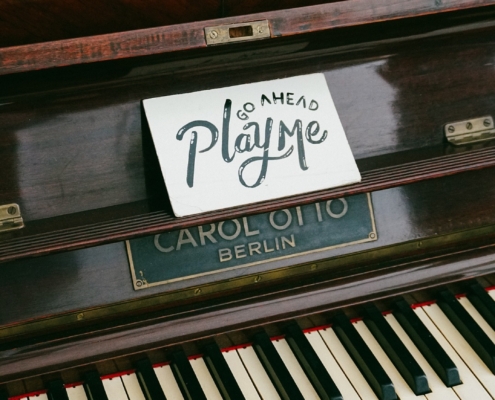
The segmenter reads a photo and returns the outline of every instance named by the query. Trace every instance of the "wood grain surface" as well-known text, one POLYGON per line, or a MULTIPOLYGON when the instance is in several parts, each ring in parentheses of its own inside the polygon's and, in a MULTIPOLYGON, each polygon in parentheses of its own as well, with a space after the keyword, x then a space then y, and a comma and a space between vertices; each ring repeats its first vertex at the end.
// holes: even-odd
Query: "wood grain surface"
POLYGON ((381 29, 351 28, 308 37, 308 42, 287 40, 274 47, 270 45, 246 44, 233 53, 220 49, 197 58, 170 60, 140 60, 136 63, 89 65, 53 71, 42 71, 3 77, 0 120, 3 133, 0 137, 1 167, 4 172, 0 180, 0 203, 19 202, 27 227, 21 231, 0 235, 1 260, 5 260, 100 244, 164 230, 189 226, 365 191, 376 190, 493 165, 492 142, 456 148, 446 143, 442 130, 445 123, 491 114, 494 106, 492 63, 494 52, 492 23, 485 13, 466 18, 467 28, 458 27, 459 15, 452 21, 444 15, 424 17, 423 24, 394 21, 380 25, 381 29), (354 155, 365 179, 362 184, 188 219, 173 218, 151 140, 142 124, 141 99, 211 88, 315 72, 324 73, 354 155), (356 44, 364 35, 371 41, 364 44, 356 44))
POLYGON ((77 365, 238 329, 356 304, 362 302, 492 273, 493 268, 495 234, 470 237, 469 232, 495 225, 495 188, 493 171, 488 169, 376 192, 372 196, 378 235, 378 241, 293 258, 251 268, 140 291, 133 291, 124 245, 120 243, 6 263, 0 271, 0 301, 12 304, 2 310, 0 316, 0 333, 17 326, 27 326, 38 321, 49 321, 59 316, 74 315, 59 326, 49 324, 39 330, 4 338, 0 346, 0 381, 77 365), (315 263, 322 266, 332 259, 361 252, 367 254, 364 260, 314 272, 235 288, 201 296, 187 296, 187 290, 219 280, 231 280, 299 264, 315 263), (139 308, 132 308, 132 302, 154 299, 176 290, 184 296, 169 303, 145 303, 139 308), (426 246, 427 239, 463 232, 455 242, 449 244, 444 240, 431 247, 426 246), (378 257, 378 250, 393 248, 409 242, 413 244, 410 249, 394 255, 390 251, 378 257), (91 312, 106 307, 108 314, 91 319, 91 312), (127 308, 118 310, 117 305, 127 304, 127 308), (84 318, 76 319, 81 312, 84 318))
POLYGON ((8 74, 70 65, 167 53, 206 47, 204 27, 268 19, 272 38, 283 37, 343 27, 438 13, 484 6, 493 5, 493 0, 411 0, 407 1, 397 0, 352 0, 277 11, 201 21, 141 30, 133 30, 116 33, 20 46, 7 47, 0 49, 0 74, 8 74))

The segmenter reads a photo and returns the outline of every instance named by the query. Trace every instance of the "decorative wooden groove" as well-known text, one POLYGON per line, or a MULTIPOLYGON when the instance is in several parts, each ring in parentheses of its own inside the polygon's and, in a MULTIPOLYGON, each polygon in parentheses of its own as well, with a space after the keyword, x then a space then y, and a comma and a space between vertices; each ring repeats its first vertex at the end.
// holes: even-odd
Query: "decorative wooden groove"
POLYGON ((24 257, 45 255, 53 252, 70 250, 124 240, 139 236, 156 234, 175 229, 181 229, 241 217, 248 215, 269 212, 319 201, 324 201, 351 195, 376 191, 422 181, 495 166, 495 146, 482 149, 448 155, 362 172, 362 181, 357 184, 310 193, 239 207, 182 218, 177 218, 167 211, 158 211, 117 220, 81 226, 7 240, 0 243, 0 261, 3 262, 24 257))
POLYGON ((268 19, 272 37, 284 37, 342 27, 346 27, 416 16, 421 16, 478 7, 493 5, 493 0, 444 0, 440 1, 426 0, 350 0, 340 2, 276 11, 203 21, 153 28, 27 45, 7 47, 0 49, 0 75, 31 71, 64 66, 168 53, 202 48, 206 47, 204 28, 210 26, 239 23, 268 19))

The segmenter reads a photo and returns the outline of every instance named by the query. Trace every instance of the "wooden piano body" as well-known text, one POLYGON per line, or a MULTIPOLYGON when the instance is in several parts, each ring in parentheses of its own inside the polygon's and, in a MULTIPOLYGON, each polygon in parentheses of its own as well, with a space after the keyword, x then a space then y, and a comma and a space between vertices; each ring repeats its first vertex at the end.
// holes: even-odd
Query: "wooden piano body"
POLYGON ((462 291, 462 281, 478 277, 485 286, 492 282, 495 230, 495 152, 492 141, 455 147, 445 140, 445 124, 495 114, 495 9, 490 0, 376 1, 353 0, 318 4, 293 1, 281 8, 268 2, 243 4, 172 5, 165 11, 159 4, 115 3, 116 10, 98 6, 83 10, 75 4, 54 1, 42 19, 32 10, 8 3, 0 7, 5 18, 0 53, 0 204, 19 203, 26 228, 0 234, 0 381, 13 394, 20 394, 19 380, 35 376, 34 384, 67 371, 123 356, 133 359, 166 346, 191 343, 235 331, 247 331, 268 323, 276 331, 276 322, 344 309, 352 316, 360 312, 354 306, 373 300, 384 302, 398 294, 417 293, 417 299, 428 298, 429 290, 449 283, 462 291), (143 131, 141 99, 312 73, 323 71, 364 181, 359 184, 185 218, 173 217, 150 137, 143 131), (124 240, 132 238, 357 194, 371 192, 378 239, 372 242, 279 260, 238 270, 138 291, 133 290, 124 240), (271 38, 207 47, 204 27, 268 19, 271 38), (24 12, 25 28, 15 28, 24 12), (68 16, 56 21, 64 6, 68 16))

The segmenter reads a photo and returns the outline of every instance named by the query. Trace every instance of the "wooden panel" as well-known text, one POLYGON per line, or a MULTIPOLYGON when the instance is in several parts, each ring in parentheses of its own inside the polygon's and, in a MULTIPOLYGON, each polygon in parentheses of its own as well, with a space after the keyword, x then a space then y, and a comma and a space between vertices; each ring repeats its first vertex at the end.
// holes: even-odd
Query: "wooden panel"
MULTIPOLYGON (((67 330, 76 330, 96 326, 104 321, 109 326, 125 316, 140 320, 153 310, 162 317, 181 314, 197 307, 209 307, 241 298, 248 298, 310 285, 317 281, 331 280, 370 271, 385 274, 393 261, 403 263, 405 258, 421 257, 447 251, 459 251, 465 247, 479 247, 495 242, 495 214, 492 206, 495 202, 495 174, 489 169, 372 193, 372 197, 378 237, 377 241, 316 253, 306 254, 210 276, 206 276, 139 291, 134 291, 123 242, 37 258, 19 260, 3 264, 0 270, 0 302, 11 304, 0 313, 0 350, 12 347, 9 342, 27 340, 32 345, 36 340, 32 337, 62 330, 62 335, 67 337, 67 330), (317 262, 319 266, 316 271, 301 268, 317 262), (197 287, 202 287, 204 293, 199 297, 193 293, 197 287), (261 283, 254 284, 253 276, 263 275, 261 283)), ((449 279, 438 274, 437 279, 449 279)), ((423 279, 419 270, 417 279, 423 279)))
POLYGON ((78 0, 51 0, 47 1, 33 0, 25 1, 5 0, 0 5, 0 14, 2 18, 0 25, 0 47, 12 46, 117 32, 196 21, 221 17, 222 8, 220 0, 193 1, 175 0, 164 2, 156 0, 143 2, 131 0, 114 0, 90 3, 78 0))
MULTIPOLYGON (((19 202, 27 224, 23 231, 1 235, 3 260, 103 243, 128 237, 263 211, 359 191, 368 191, 493 165, 492 144, 455 148, 445 143, 441 129, 445 123, 492 113, 495 97, 490 84, 494 80, 491 65, 495 51, 492 41, 493 29, 489 24, 471 25, 469 31, 434 33, 419 39, 389 44, 379 41, 336 55, 326 47, 327 40, 338 45, 350 44, 349 40, 359 33, 378 38, 383 33, 371 30, 343 31, 305 43, 288 42, 276 48, 249 45, 237 54, 220 53, 197 60, 176 61, 169 63, 102 66, 8 76, 0 80, 5 90, 0 115, 3 132, 0 138, 1 168, 0 203, 19 202), (353 152, 365 177, 362 185, 297 198, 208 215, 200 219, 173 219, 149 138, 141 129, 140 100, 144 98, 223 86, 227 74, 229 85, 279 77, 281 68, 286 76, 324 71, 353 152), (260 61, 270 53, 281 54, 276 62, 260 61), (263 62, 263 68, 253 73, 253 63, 263 62), (253 54, 259 57, 247 63, 241 60, 253 54), (404 168, 400 167, 407 162, 416 163, 404 168)), ((400 21, 386 26, 393 31, 409 32, 413 27, 400 21)), ((440 19, 439 28, 450 24, 440 19)))
POLYGON ((326 311, 379 298, 439 285, 462 279, 467 279, 484 274, 493 273, 493 263, 495 259, 495 252, 493 246, 474 251, 456 253, 449 257, 432 259, 387 269, 389 274, 368 273, 332 281, 308 285, 303 290, 291 288, 264 296, 258 296, 250 301, 231 302, 227 307, 210 307, 206 309, 199 308, 188 313, 170 318, 159 318, 141 323, 130 324, 113 329, 102 330, 99 334, 93 333, 56 341, 12 349, 0 353, 0 382, 88 363, 157 348, 172 344, 206 337, 224 332, 258 326, 264 323, 284 320, 298 316, 326 311))
POLYGON ((315 32, 338 27, 353 26, 381 21, 432 14, 474 7, 492 5, 492 0, 447 0, 435 2, 428 0, 378 0, 371 2, 367 0, 348 1, 304 7, 296 9, 277 11, 197 22, 104 35, 84 38, 11 47, 0 49, 0 74, 5 74, 92 62, 118 59, 202 48, 206 46, 203 28, 209 26, 267 19, 271 27, 271 37, 290 36, 310 32, 315 32))

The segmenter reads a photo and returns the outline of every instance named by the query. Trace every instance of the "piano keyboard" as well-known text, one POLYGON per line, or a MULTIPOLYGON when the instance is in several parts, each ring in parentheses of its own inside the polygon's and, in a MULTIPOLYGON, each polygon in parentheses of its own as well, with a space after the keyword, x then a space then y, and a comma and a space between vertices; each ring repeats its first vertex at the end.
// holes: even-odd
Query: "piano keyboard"
POLYGON ((284 335, 271 337, 264 331, 260 331, 250 337, 250 342, 220 349, 214 342, 202 347, 203 354, 188 357, 184 350, 175 348, 167 357, 168 362, 153 364, 145 357, 134 363, 134 369, 100 376, 96 370, 85 370, 82 382, 64 382, 60 379, 49 381, 43 390, 12 396, 5 392, 0 396, 1 400, 182 400, 262 399, 277 400, 317 399, 374 400, 414 399, 431 400, 473 400, 495 399, 495 289, 486 290, 476 283, 472 283, 469 293, 455 296, 447 290, 440 291, 438 300, 411 305, 402 300, 397 300, 391 312, 382 313, 373 305, 366 305, 362 318, 350 320, 342 313, 334 316, 328 325, 302 329, 295 322, 284 327, 284 335))

